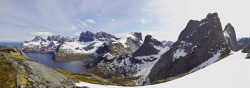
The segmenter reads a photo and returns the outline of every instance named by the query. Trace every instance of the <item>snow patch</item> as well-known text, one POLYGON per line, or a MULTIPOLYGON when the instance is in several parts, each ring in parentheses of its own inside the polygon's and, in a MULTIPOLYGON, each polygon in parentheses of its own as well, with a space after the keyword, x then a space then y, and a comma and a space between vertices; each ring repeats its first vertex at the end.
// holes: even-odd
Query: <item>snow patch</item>
POLYGON ((173 58, 174 56, 173 61, 179 58, 187 55, 187 54, 184 49, 178 49, 174 52, 173 56, 173 58))
POLYGON ((98 48, 98 47, 102 46, 103 42, 101 41, 86 42, 80 42, 77 41, 73 42, 65 42, 61 47, 61 49, 68 50, 72 51, 72 53, 82 53, 86 54, 95 53, 95 52, 98 48), (88 50, 83 49, 89 45, 92 44, 94 45, 91 45, 95 48, 88 50))
POLYGON ((225 37, 229 37, 229 33, 226 31, 225 30, 224 35, 225 37))
POLYGON ((125 48, 128 47, 126 43, 128 38, 132 38, 134 40, 137 38, 132 34, 134 33, 124 33, 122 34, 116 34, 115 36, 119 38, 119 41, 118 39, 116 43, 121 43, 125 48))

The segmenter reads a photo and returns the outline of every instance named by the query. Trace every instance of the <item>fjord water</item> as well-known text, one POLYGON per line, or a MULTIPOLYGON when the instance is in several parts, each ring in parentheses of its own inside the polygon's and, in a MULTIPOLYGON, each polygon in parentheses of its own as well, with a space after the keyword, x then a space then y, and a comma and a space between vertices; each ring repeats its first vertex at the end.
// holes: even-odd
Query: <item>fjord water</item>
POLYGON ((62 70, 67 71, 74 73, 79 73, 83 71, 85 69, 87 68, 82 65, 89 62, 85 61, 70 61, 66 62, 56 61, 53 59, 53 54, 46 54, 30 53, 25 53, 29 58, 35 61, 39 61, 41 63, 52 68, 57 68, 62 70))
POLYGON ((0 45, 9 45, 16 46, 20 46, 22 42, 1 42, 0 40, 0 45))

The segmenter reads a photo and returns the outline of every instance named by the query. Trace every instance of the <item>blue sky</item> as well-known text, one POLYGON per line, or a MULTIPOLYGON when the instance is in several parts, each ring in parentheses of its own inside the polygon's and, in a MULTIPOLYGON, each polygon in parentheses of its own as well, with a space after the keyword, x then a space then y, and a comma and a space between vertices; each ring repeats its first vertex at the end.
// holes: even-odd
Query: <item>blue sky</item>
POLYGON ((233 2, 226 0, 217 1, 217 0, 204 1, 200 0, 131 0, 0 0, 0 41, 20 41, 29 40, 36 36, 60 35, 73 37, 77 35, 83 31, 90 31, 94 32, 103 31, 114 34, 118 33, 137 32, 141 32, 151 34, 155 37, 161 40, 170 40, 175 41, 180 33, 185 27, 187 23, 190 19, 200 20, 206 17, 209 12, 218 12, 222 22, 224 28, 225 24, 229 22, 235 27, 239 37, 249 36, 250 34, 248 24, 250 19, 250 15, 247 11, 250 7, 246 4, 248 0, 233 2))

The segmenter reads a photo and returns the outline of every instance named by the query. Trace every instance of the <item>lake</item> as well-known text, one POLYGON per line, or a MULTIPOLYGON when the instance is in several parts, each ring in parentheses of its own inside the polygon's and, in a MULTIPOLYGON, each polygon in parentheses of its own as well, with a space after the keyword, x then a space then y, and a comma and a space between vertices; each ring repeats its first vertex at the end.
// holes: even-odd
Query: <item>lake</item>
POLYGON ((43 64, 52 68, 56 68, 67 71, 74 73, 81 73, 82 71, 86 69, 87 68, 82 65, 88 63, 88 61, 71 61, 65 62, 55 61, 53 58, 53 54, 46 54, 30 53, 25 53, 29 58, 35 61, 38 61, 43 64))

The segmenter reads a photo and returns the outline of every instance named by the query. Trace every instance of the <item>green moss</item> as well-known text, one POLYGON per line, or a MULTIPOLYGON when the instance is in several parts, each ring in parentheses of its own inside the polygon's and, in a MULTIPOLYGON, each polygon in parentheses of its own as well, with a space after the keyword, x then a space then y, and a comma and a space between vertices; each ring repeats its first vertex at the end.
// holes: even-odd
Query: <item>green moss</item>
POLYGON ((28 59, 19 55, 9 55, 10 57, 18 59, 28 60, 28 59))
POLYGON ((4 54, 1 52, 0 57, 0 69, 1 67, 0 72, 0 87, 3 88, 14 88, 16 87, 15 76, 17 73, 16 67, 10 66, 12 65, 7 64, 7 62, 2 55, 4 54))
POLYGON ((28 83, 28 79, 27 81, 28 76, 24 71, 20 71, 20 75, 21 74, 19 79, 20 79, 19 85, 27 85, 28 83))
POLYGON ((82 74, 76 74, 65 71, 59 69, 55 69, 56 71, 66 76, 67 76, 72 79, 80 82, 86 82, 95 84, 110 85, 112 85, 108 82, 107 82, 103 79, 99 77, 94 75, 82 74))

